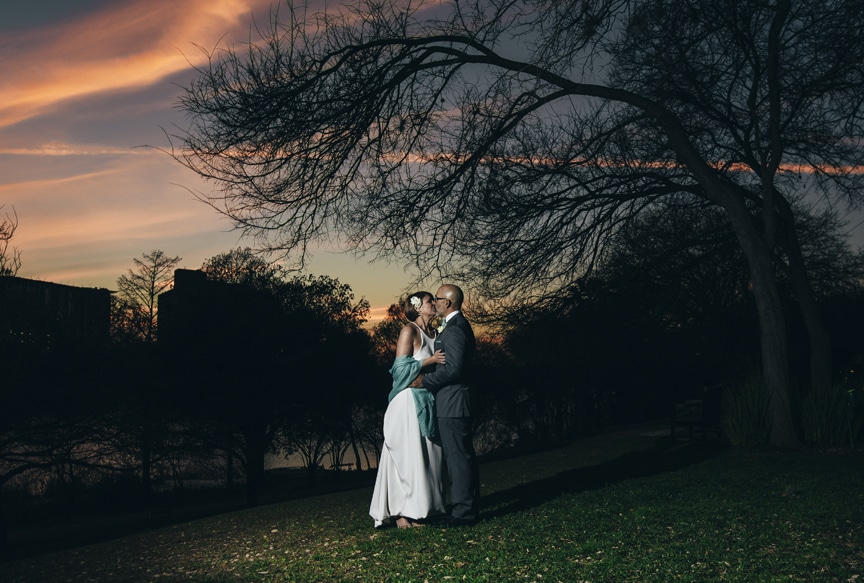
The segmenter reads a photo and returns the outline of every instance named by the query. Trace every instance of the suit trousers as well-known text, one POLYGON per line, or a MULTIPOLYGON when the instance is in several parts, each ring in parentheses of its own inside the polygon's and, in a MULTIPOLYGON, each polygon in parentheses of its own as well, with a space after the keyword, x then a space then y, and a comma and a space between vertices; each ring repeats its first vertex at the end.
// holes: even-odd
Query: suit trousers
POLYGON ((474 449, 471 428, 471 419, 466 417, 438 417, 439 432, 446 466, 450 484, 451 518, 463 520, 475 520, 479 518, 479 471, 474 449))

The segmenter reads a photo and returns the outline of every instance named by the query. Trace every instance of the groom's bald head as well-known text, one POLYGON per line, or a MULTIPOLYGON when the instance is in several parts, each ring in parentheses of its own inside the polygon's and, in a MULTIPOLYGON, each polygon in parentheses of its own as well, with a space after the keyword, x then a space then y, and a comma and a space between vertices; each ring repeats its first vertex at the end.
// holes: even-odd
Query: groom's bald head
POLYGON ((453 311, 460 310, 464 299, 463 291, 458 286, 451 284, 443 284, 438 290, 437 297, 446 298, 450 303, 453 311))

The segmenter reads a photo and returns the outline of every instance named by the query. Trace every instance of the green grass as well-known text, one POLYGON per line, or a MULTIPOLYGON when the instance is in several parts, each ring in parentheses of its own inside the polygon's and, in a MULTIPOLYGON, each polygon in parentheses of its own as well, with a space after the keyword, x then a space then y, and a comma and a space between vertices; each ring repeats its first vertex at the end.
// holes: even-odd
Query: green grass
POLYGON ((236 582, 447 581, 530 582, 721 581, 864 581, 864 460, 860 453, 745 451, 696 442, 679 444, 631 431, 584 441, 548 451, 487 463, 481 467, 484 521, 473 528, 445 529, 374 530, 367 512, 372 488, 328 494, 200 519, 107 542, 0 564, 1 581, 133 581, 236 582))

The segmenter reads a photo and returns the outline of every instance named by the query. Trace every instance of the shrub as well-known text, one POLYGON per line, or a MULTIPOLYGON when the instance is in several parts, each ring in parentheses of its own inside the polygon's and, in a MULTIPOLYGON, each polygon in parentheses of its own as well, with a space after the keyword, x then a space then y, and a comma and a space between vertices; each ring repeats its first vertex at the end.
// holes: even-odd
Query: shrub
POLYGON ((770 430, 768 419, 768 394, 761 375, 755 373, 735 383, 730 383, 723 392, 721 403, 721 426, 727 438, 732 445, 750 446, 763 445, 768 442, 770 430))
POLYGON ((847 445, 855 446, 855 437, 860 433, 862 425, 862 408, 861 387, 848 377, 826 388, 808 390, 800 396, 801 422, 804 440, 807 444, 828 447, 847 445))

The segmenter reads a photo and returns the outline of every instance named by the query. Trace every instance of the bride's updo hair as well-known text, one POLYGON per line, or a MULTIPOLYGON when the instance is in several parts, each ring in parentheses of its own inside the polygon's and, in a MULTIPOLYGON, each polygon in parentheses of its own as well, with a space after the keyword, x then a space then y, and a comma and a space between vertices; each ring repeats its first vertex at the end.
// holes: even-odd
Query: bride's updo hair
POLYGON ((434 297, 430 292, 424 291, 417 291, 406 297, 402 304, 403 312, 409 321, 413 322, 417 319, 419 315, 418 311, 425 297, 434 297))

